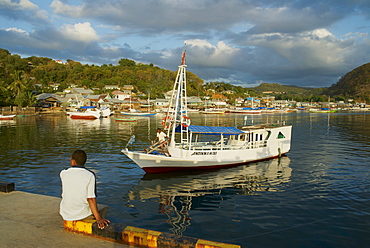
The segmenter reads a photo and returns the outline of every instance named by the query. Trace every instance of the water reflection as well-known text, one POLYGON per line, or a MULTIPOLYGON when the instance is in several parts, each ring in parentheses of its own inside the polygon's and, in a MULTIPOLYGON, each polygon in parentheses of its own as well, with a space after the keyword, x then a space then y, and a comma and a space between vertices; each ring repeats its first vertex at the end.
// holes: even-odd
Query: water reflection
POLYGON ((209 195, 217 195, 221 196, 219 201, 227 200, 227 195, 235 194, 244 195, 253 195, 260 194, 267 191, 280 191, 282 184, 290 181, 292 170, 289 166, 291 160, 285 156, 278 159, 274 159, 221 170, 185 173, 167 173, 162 175, 152 174, 146 174, 134 188, 128 193, 127 197, 132 207, 139 208, 139 202, 136 206, 134 201, 140 201, 151 200, 158 203, 159 213, 167 216, 166 222, 170 224, 172 232, 176 234, 181 235, 191 223, 189 212, 192 208, 194 202, 197 198, 209 195))

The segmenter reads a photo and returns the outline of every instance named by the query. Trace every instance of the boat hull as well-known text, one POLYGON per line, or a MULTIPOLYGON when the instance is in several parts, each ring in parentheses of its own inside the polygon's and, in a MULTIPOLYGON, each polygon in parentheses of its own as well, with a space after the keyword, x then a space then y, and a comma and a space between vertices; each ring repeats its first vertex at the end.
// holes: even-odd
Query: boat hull
POLYGON ((13 118, 17 115, 0 115, 0 120, 10 120, 15 119, 13 118))
POLYGON ((87 119, 89 120, 98 119, 101 117, 96 115, 90 114, 92 115, 87 114, 83 115, 79 114, 70 114, 70 118, 73 119, 87 119))
POLYGON ((155 113, 150 113, 134 112, 121 112, 122 115, 129 116, 153 116, 157 114, 155 113))
POLYGON ((137 122, 138 120, 137 119, 129 118, 116 118, 115 121, 120 122, 137 122))
POLYGON ((284 154, 265 157, 236 161, 225 161, 221 162, 215 161, 202 161, 186 160, 163 156, 157 155, 146 154, 137 152, 133 152, 126 150, 122 150, 123 153, 137 164, 147 173, 152 174, 168 172, 184 171, 199 170, 205 170, 227 168, 249 163, 254 162, 266 160, 276 158, 284 154))
POLYGON ((199 150, 188 150, 175 147, 168 147, 168 151, 171 156, 149 154, 142 152, 129 151, 128 149, 123 149, 122 152, 133 161, 147 173, 155 173, 190 170, 200 170, 222 168, 236 166, 242 164, 278 157, 288 152, 291 146, 291 126, 270 128, 270 139, 262 146, 255 148, 236 148, 226 147, 219 149, 212 148, 199 150), (283 138, 277 138, 281 132, 286 136, 283 138))

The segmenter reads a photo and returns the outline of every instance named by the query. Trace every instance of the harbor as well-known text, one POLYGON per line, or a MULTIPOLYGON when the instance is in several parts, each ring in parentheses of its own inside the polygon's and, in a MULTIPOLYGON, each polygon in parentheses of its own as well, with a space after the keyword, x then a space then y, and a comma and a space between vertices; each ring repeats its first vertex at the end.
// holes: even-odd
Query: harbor
MULTIPOLYGON (((161 124, 165 114, 158 114, 152 117, 137 117, 137 122, 117 122, 113 116, 96 120, 84 120, 72 119, 65 115, 39 115, 0 121, 0 132, 2 136, 0 147, 1 170, 0 181, 14 182, 17 191, 59 198, 61 193, 60 171, 68 167, 70 154, 77 148, 84 149, 88 155, 86 167, 96 172, 98 185, 98 202, 109 206, 108 218, 111 222, 160 232, 240 245, 244 247, 264 247, 278 243, 286 247, 297 247, 304 242, 309 248, 319 244, 337 247, 366 246, 370 240, 366 234, 367 226, 366 218, 369 204, 368 173, 368 161, 370 146, 369 113, 320 113, 297 112, 247 116, 238 114, 208 115, 189 113, 193 125, 237 126, 266 123, 286 122, 292 126, 292 147, 285 157, 242 165, 231 168, 207 171, 166 173, 155 175, 147 174, 121 152, 132 135, 136 134, 136 140, 131 146, 137 150, 145 148, 155 138, 156 130, 161 124)), ((62 224, 57 205, 54 210, 60 228, 62 224)))

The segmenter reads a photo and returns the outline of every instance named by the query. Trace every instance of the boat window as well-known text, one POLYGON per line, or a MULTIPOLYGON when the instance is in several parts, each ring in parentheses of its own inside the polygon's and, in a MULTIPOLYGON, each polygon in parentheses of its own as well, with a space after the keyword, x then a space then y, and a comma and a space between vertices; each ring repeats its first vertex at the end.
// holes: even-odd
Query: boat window
POLYGON ((245 135, 243 134, 241 135, 240 136, 240 141, 244 141, 245 139, 245 135))
POLYGON ((263 140, 263 134, 260 134, 260 140, 263 140))
POLYGON ((257 134, 256 133, 256 137, 255 141, 259 141, 258 140, 259 135, 257 134))
POLYGON ((285 138, 285 137, 280 131, 277 137, 277 139, 280 139, 285 138))
POLYGON ((271 134, 271 131, 268 131, 268 133, 266 139, 267 140, 268 140, 271 134))

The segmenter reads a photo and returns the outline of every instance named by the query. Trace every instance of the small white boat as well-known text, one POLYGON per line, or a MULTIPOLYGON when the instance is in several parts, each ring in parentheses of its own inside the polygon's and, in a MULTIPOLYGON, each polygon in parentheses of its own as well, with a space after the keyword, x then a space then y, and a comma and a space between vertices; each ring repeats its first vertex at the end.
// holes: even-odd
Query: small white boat
POLYGON ((288 125, 262 125, 246 126, 241 128, 231 127, 199 126, 191 125, 188 115, 186 89, 186 74, 185 53, 183 51, 182 62, 178 70, 170 102, 169 110, 162 122, 168 140, 153 145, 143 151, 130 151, 127 147, 134 138, 130 139, 127 146, 121 151, 132 160, 147 173, 157 173, 175 171, 209 169, 229 167, 255 161, 278 157, 288 152, 291 146, 291 136, 292 126, 288 125))
POLYGON ((106 118, 112 115, 113 114, 110 108, 108 107, 102 107, 101 109, 100 107, 101 114, 103 118, 106 118))
POLYGON ((17 116, 15 115, 2 115, 1 113, 0 118, 0 120, 11 120, 15 118, 17 116))
POLYGON ((127 112, 121 112, 122 115, 133 116, 153 116, 157 114, 154 112, 141 112, 137 110, 133 109, 129 109, 131 110, 127 112))
POLYGON ((225 110, 223 109, 216 109, 210 108, 208 109, 204 109, 206 110, 199 111, 199 113, 204 114, 224 114, 225 112, 225 110))
POLYGON ((311 108, 309 111, 312 113, 332 113, 337 112, 337 109, 326 108, 314 109, 311 108))
POLYGON ((115 118, 115 121, 120 122, 136 122, 139 121, 135 118, 115 118))
POLYGON ((80 108, 79 107, 76 111, 72 111, 66 113, 73 119, 98 119, 102 117, 102 113, 100 110, 93 106, 84 106, 80 108))
POLYGON ((234 108, 236 109, 232 109, 231 108, 230 113, 251 114, 261 114, 262 111, 258 109, 248 108, 234 108))

